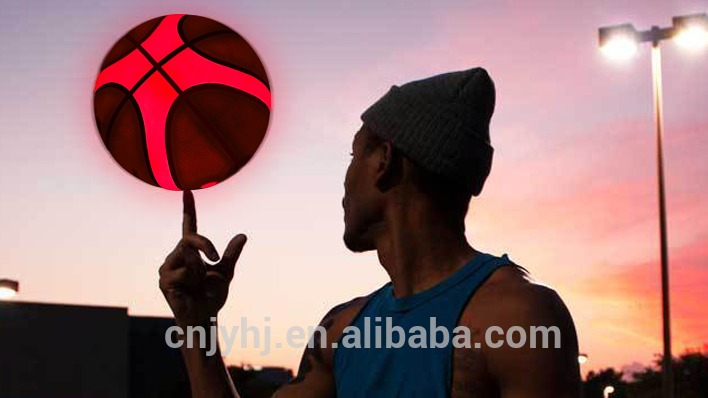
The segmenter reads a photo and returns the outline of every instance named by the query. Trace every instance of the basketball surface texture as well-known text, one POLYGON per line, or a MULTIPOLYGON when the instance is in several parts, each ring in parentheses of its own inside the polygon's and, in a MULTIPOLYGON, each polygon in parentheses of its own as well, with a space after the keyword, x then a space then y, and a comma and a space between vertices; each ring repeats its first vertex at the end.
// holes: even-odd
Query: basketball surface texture
POLYGON ((94 89, 94 110, 97 127, 104 145, 122 168, 146 183, 170 190, 189 190, 209 187, 221 182, 237 172, 251 159, 263 140, 270 118, 271 96, 266 70, 254 49, 236 32, 223 24, 207 18, 193 15, 169 15, 150 20, 134 28, 119 40, 107 54, 101 66, 94 89))

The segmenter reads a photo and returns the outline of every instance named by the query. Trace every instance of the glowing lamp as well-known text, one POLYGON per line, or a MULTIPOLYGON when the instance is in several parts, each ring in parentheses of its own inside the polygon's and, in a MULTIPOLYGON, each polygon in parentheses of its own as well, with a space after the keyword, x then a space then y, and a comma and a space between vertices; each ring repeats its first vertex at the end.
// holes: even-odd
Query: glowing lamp
POLYGON ((673 25, 675 30, 675 34, 674 38, 679 45, 686 48, 693 49, 703 48, 708 45, 708 14, 704 13, 677 17, 673 17, 673 25))
POLYGON ((627 59, 634 55, 637 51, 639 39, 639 34, 632 24, 623 24, 614 26, 604 27, 599 29, 599 42, 602 53, 611 59, 622 60, 627 59))
POLYGON ((8 299, 14 297, 18 293, 19 289, 19 282, 7 279, 0 279, 0 300, 4 299, 8 299))

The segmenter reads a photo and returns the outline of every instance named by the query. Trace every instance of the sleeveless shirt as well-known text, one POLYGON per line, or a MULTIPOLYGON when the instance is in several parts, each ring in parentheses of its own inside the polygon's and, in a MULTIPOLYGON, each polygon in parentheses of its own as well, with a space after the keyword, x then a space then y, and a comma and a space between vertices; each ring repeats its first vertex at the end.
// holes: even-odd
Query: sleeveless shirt
POLYGON ((499 257, 478 251, 470 261, 457 270, 453 274, 427 290, 406 297, 394 298, 391 281, 374 292, 349 327, 345 328, 337 343, 334 356, 334 374, 338 398, 369 397, 449 397, 451 389, 453 368, 453 344, 454 330, 467 303, 478 287, 498 268, 512 263, 506 254, 499 257), (445 343, 443 328, 449 337, 445 343), (352 327, 357 328, 358 333, 353 331, 352 327))

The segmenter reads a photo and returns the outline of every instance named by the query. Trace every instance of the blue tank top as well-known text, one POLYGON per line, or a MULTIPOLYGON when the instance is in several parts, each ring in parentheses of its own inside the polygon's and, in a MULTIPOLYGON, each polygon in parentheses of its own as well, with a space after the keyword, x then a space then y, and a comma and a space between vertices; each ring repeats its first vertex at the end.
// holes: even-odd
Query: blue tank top
POLYGON ((345 329, 337 344, 334 361, 334 374, 338 398, 361 397, 449 397, 451 389, 453 365, 453 332, 468 301, 478 287, 500 266, 512 264, 506 254, 498 257, 478 251, 471 260, 452 275, 431 288, 407 297, 394 298, 391 282, 374 292, 350 325, 359 329, 358 337, 349 329, 345 329), (437 333, 437 347, 431 348, 431 317, 438 329, 444 327, 448 334, 448 343, 443 345, 443 333, 437 333), (396 325, 404 331, 405 339, 400 339, 400 333, 391 332, 387 348, 386 329, 393 330, 396 325), (410 329, 417 326, 424 328, 426 348, 421 348, 422 333, 420 328, 410 329), (402 344, 400 348, 393 347, 402 344))

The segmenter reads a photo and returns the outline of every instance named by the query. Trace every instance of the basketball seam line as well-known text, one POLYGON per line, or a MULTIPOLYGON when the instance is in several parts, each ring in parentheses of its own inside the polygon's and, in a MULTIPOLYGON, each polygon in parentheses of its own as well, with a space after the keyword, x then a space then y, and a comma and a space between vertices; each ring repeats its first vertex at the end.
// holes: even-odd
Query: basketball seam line
MULTIPOLYGON (((150 76, 158 70, 154 66, 140 78, 128 92, 133 96, 135 92, 150 76)), ((185 43, 166 56, 158 65, 162 65, 170 60, 180 52, 189 47, 188 44, 185 43)), ((216 32, 211 32, 198 37, 193 40, 195 42, 214 36, 221 34, 230 33, 229 31, 218 31, 216 32)), ((118 104, 114 117, 119 110, 124 106, 128 99, 127 97, 118 104)), ((111 132, 107 132, 106 138, 107 140, 111 132)), ((109 123, 109 127, 113 122, 113 117, 109 123)), ((137 49, 140 51, 136 46, 133 50, 137 49)), ((130 42, 135 45, 134 41, 130 42)))
MULTIPOLYGON (((184 96, 183 101, 197 117, 201 121, 203 125, 209 132, 212 137, 226 153, 234 164, 237 164, 238 157, 233 152, 218 132, 199 111, 189 99, 188 97, 184 96)), ((138 50, 152 63, 154 67, 172 87, 177 92, 179 98, 184 93, 176 83, 166 72, 162 67, 141 44, 137 44, 138 50)), ((168 161, 168 166, 172 175, 175 184, 179 186, 174 165, 168 161)), ((166 148, 172 148, 165 134, 166 148)), ((170 107, 175 104, 173 102, 170 107)))
POLYGON ((147 171, 155 186, 160 186, 156 179, 150 165, 149 157, 147 152, 145 128, 141 110, 137 101, 131 92, 121 85, 117 83, 107 83, 97 90, 97 92, 105 87, 115 87, 124 92, 124 97, 119 104, 113 114, 106 129, 106 137, 104 142, 106 147, 110 153, 109 143, 110 135, 117 116, 128 101, 134 103, 140 128, 140 135, 143 143, 142 150, 147 171))
MULTIPOLYGON (((270 85, 266 78, 262 78, 252 71, 238 65, 232 64, 232 63, 220 60, 210 55, 194 46, 197 42, 203 40, 187 40, 184 34, 183 24, 187 17, 182 17, 177 24, 178 26, 177 31, 180 37, 187 47, 204 58, 216 63, 245 73, 255 78, 265 85, 270 91, 270 85)), ((234 34, 248 45, 255 53, 255 49, 253 49, 245 38, 233 30, 228 31, 234 34)), ((202 39, 209 38, 206 37, 202 39)), ((256 54, 257 58, 260 60, 256 54)), ((264 71, 265 67, 263 67, 264 71)))
MULTIPOLYGON (((160 19, 154 25, 147 33, 139 42, 141 43, 151 36, 160 24, 165 17, 163 16, 154 19, 160 19)), ((101 67, 101 71, 105 70, 105 69, 119 61, 136 49, 134 41, 128 40, 134 46, 125 54, 124 54, 109 64, 101 67)), ((134 28, 123 37, 129 36, 132 38, 130 34, 135 28, 134 28)))

